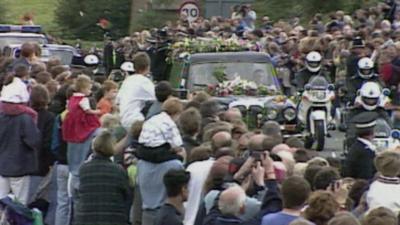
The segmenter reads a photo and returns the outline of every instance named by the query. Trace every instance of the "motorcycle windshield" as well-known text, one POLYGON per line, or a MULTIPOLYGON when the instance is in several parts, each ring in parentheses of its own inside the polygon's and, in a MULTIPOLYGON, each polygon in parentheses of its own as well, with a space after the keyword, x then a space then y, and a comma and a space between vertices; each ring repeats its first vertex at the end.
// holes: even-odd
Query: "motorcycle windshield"
POLYGON ((322 76, 316 76, 312 78, 311 78, 309 82, 309 85, 311 85, 311 89, 322 90, 328 89, 327 88, 329 84, 326 78, 322 76))
POLYGON ((386 138, 390 137, 391 132, 391 128, 387 122, 383 119, 377 119, 376 121, 376 125, 374 129, 375 138, 386 138))

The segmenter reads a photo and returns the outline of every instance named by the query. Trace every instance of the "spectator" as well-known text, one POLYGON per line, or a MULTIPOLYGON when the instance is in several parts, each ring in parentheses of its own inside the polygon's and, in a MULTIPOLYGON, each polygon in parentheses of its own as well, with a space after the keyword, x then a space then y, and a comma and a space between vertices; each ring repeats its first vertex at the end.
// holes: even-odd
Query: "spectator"
POLYGON ((134 58, 133 63, 136 74, 132 75, 125 79, 118 93, 117 98, 117 105, 119 102, 119 107, 121 123, 127 131, 134 122, 140 120, 144 120, 144 115, 142 111, 145 108, 146 102, 155 100, 155 90, 154 85, 147 76, 149 72, 150 68, 150 60, 149 56, 145 53, 138 53, 134 58))
POLYGON ((33 63, 33 59, 35 58, 35 48, 34 44, 30 43, 31 42, 27 42, 23 44, 22 43, 20 55, 21 57, 13 61, 9 66, 8 71, 14 71, 17 67, 22 65, 28 68, 28 70, 29 72, 33 63))
POLYGON ((88 155, 89 155, 91 143, 96 131, 101 126, 97 116, 101 111, 91 109, 90 103, 88 97, 91 93, 92 83, 89 77, 85 75, 79 75, 75 84, 75 91, 69 99, 68 102, 68 112, 62 124, 62 132, 63 140, 67 142, 67 157, 70 174, 71 173, 70 190, 76 190, 79 184, 79 168, 83 163, 88 155))
POLYGON ((34 174, 38 172, 38 161, 37 154, 40 148, 40 132, 36 125, 37 114, 30 108, 24 105, 29 102, 29 94, 26 85, 22 82, 20 78, 13 77, 12 82, 4 86, 0 98, 1 103, 0 108, 0 122, 3 126, 0 126, 0 166, 0 198, 6 197, 10 192, 15 195, 19 202, 26 205, 28 204, 29 195, 30 175, 34 174))
POLYGON ((182 112, 179 118, 179 119, 178 123, 182 134, 183 146, 185 149, 187 153, 188 158, 191 158, 191 150, 196 147, 200 145, 200 144, 197 139, 197 136, 200 131, 201 121, 201 116, 198 110, 194 108, 189 108, 182 112))
POLYGON ((336 201, 334 197, 330 192, 324 191, 318 191, 313 193, 310 197, 308 201, 308 206, 306 209, 304 214, 306 219, 310 220, 312 222, 317 225, 326 225, 330 219, 332 219, 339 210, 339 205, 336 201))
POLYGON ((178 158, 177 157, 176 153, 185 153, 182 147, 183 143, 181 135, 175 122, 178 118, 183 109, 183 106, 179 99, 175 98, 171 98, 164 102, 162 108, 163 112, 150 118, 150 119, 144 122, 143 128, 139 138, 139 143, 141 146, 137 151, 137 157, 141 159, 155 163, 158 163, 178 158))
POLYGON ((380 175, 376 181, 371 184, 367 194, 367 202, 370 209, 372 210, 379 207, 385 207, 391 210, 397 214, 400 212, 399 203, 398 204, 399 199, 395 196, 400 196, 400 179, 397 177, 400 173, 400 155, 396 152, 392 152, 388 151, 380 154, 375 158, 375 165, 380 175), (390 192, 390 195, 386 194, 390 192))
MULTIPOLYGON (((30 103, 31 107, 38 113, 38 117, 37 126, 41 134, 41 143, 36 156, 39 163, 38 166, 38 171, 31 178, 31 184, 30 188, 31 190, 30 203, 36 203, 44 200, 50 204, 54 204, 56 202, 50 202, 50 198, 46 196, 40 196, 39 193, 44 192, 46 193, 45 189, 50 186, 50 182, 46 186, 46 181, 45 176, 49 174, 51 167, 54 162, 54 157, 51 151, 52 136, 55 118, 54 114, 47 110, 47 106, 50 101, 49 94, 46 88, 42 85, 34 85, 31 92, 30 103)), ((40 208, 45 215, 47 210, 47 209, 40 208)))
POLYGON ((128 220, 128 214, 129 210, 127 200, 129 196, 128 191, 128 177, 125 171, 109 159, 113 156, 115 140, 109 131, 104 130, 94 139, 93 144, 94 156, 92 160, 82 165, 79 171, 79 186, 78 195, 79 201, 74 212, 74 220, 73 224, 79 225, 90 224, 108 225, 115 224, 127 224, 128 220))
POLYGON ((397 217, 392 211, 388 209, 383 207, 378 207, 380 208, 377 208, 368 213, 364 219, 362 221, 362 225, 384 225, 382 224, 389 225, 397 225, 398 223, 398 219, 397 217))
POLYGON ((155 115, 156 115, 162 112, 162 104, 173 94, 173 90, 171 85, 169 82, 165 81, 162 81, 156 85, 155 90, 156 101, 152 103, 152 104, 149 109, 146 116, 146 119, 148 119, 155 115))
POLYGON ((345 212, 341 212, 337 214, 328 222, 328 225, 361 225, 361 224, 351 213, 345 212))
POLYGON ((331 167, 324 167, 316 173, 313 182, 313 190, 325 190, 341 178, 337 170, 331 167))
POLYGON ((97 109, 101 110, 99 116, 103 116, 103 115, 108 113, 112 114, 115 110, 115 101, 114 103, 118 90, 118 84, 110 80, 106 80, 103 84, 102 87, 102 91, 104 94, 103 96, 97 104, 97 109))
POLYGON ((262 225, 274 224, 279 225, 288 225, 293 221, 300 217, 301 212, 306 202, 311 191, 310 185, 303 178, 297 177, 291 177, 283 182, 282 186, 283 210, 279 212, 270 214, 263 217, 262 221, 262 225))
POLYGON ((165 186, 167 195, 166 203, 161 207, 159 212, 155 220, 155 225, 183 225, 183 220, 184 208, 183 203, 187 200, 188 194, 188 188, 187 186, 190 179, 190 173, 183 170, 169 170, 164 176, 163 182, 165 186))

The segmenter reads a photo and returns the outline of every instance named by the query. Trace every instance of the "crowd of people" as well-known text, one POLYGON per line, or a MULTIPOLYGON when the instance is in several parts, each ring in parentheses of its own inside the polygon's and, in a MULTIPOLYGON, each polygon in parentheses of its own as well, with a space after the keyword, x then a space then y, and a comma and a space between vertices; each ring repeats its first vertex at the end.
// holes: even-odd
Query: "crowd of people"
MULTIPOLYGON (((355 119, 355 142, 350 148, 348 157, 342 161, 336 157, 322 158, 316 152, 305 148, 303 141, 297 138, 284 139, 278 123, 269 120, 259 129, 249 130, 240 111, 234 108, 225 110, 206 92, 193 93, 186 103, 175 97, 174 89, 168 81, 155 77, 156 85, 148 74, 153 74, 155 52, 185 38, 216 38, 246 40, 250 50, 268 53, 288 94, 292 93, 292 87, 302 88, 297 81, 302 71, 310 67, 307 55, 316 51, 320 56, 320 64, 328 79, 340 86, 341 82, 348 83, 363 69, 377 75, 382 85, 391 89, 394 105, 399 101, 400 13, 390 5, 381 3, 375 7, 357 10, 352 16, 340 11, 331 14, 328 24, 322 24, 322 15, 317 14, 307 26, 301 26, 297 17, 289 22, 282 20, 275 23, 263 16, 261 26, 256 27, 257 14, 248 6, 233 7, 232 18, 201 18, 189 25, 183 18, 175 24, 168 22, 163 29, 136 33, 117 42, 109 42, 104 51, 104 61, 108 72, 115 66, 114 49, 123 61, 132 61, 135 72, 119 84, 111 80, 94 80, 92 76, 72 71, 55 58, 45 63, 40 61, 40 46, 34 43, 23 43, 19 59, 0 59, 1 87, 0 102, 0 199, 11 198, 30 208, 39 208, 47 225, 111 225, 122 224, 149 225, 296 225, 300 224, 331 225, 390 225, 399 224, 400 200, 400 154, 396 148, 377 153, 372 143, 374 122, 368 114, 355 119), (374 66, 362 68, 358 62, 367 56, 374 66)), ((394 108, 394 119, 399 115, 394 108)))

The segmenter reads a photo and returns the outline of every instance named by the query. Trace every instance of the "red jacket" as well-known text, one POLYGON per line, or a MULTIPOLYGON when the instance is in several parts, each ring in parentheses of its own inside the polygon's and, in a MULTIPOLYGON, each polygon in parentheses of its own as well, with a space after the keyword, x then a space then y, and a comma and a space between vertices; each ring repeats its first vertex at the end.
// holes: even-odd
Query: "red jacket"
POLYGON ((100 123, 98 117, 95 115, 86 113, 79 105, 80 101, 86 96, 73 96, 69 99, 68 106, 68 112, 65 120, 62 125, 62 131, 63 139, 67 142, 77 143, 81 143, 85 141, 96 129, 100 127, 100 123))

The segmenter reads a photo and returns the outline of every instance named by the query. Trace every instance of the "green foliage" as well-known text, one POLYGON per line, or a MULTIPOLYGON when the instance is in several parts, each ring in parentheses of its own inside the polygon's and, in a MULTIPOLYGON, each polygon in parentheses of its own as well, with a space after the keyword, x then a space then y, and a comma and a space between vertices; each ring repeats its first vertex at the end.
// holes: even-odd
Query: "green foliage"
POLYGON ((75 37, 90 40, 101 40, 103 37, 103 31, 97 24, 101 18, 105 18, 111 22, 111 33, 116 37, 120 37, 128 34, 131 5, 131 0, 84 0, 86 1, 78 0, 58 0, 57 8, 55 13, 56 17, 55 16, 56 21, 60 26, 65 37, 75 37))
POLYGON ((221 67, 216 67, 213 72, 213 75, 219 83, 221 83, 227 80, 227 75, 226 77, 225 70, 226 68, 223 66, 219 66, 221 67))
POLYGON ((58 34, 58 26, 54 22, 54 12, 56 5, 56 0, 4 0, 0 0, 0 22, 12 24, 19 24, 22 22, 21 19, 24 14, 29 13, 33 14, 33 20, 35 24, 42 25, 43 29, 47 32, 53 34, 58 34))
POLYGON ((133 31, 139 31, 156 27, 161 27, 165 25, 167 21, 175 21, 179 18, 178 17, 176 12, 159 11, 153 10, 147 10, 149 11, 142 12, 138 19, 135 21, 133 21, 132 28, 133 31))
POLYGON ((0 1, 0 23, 5 23, 6 21, 5 12, 6 14, 7 8, 6 10, 6 5, 2 3, 4 2, 0 1))

